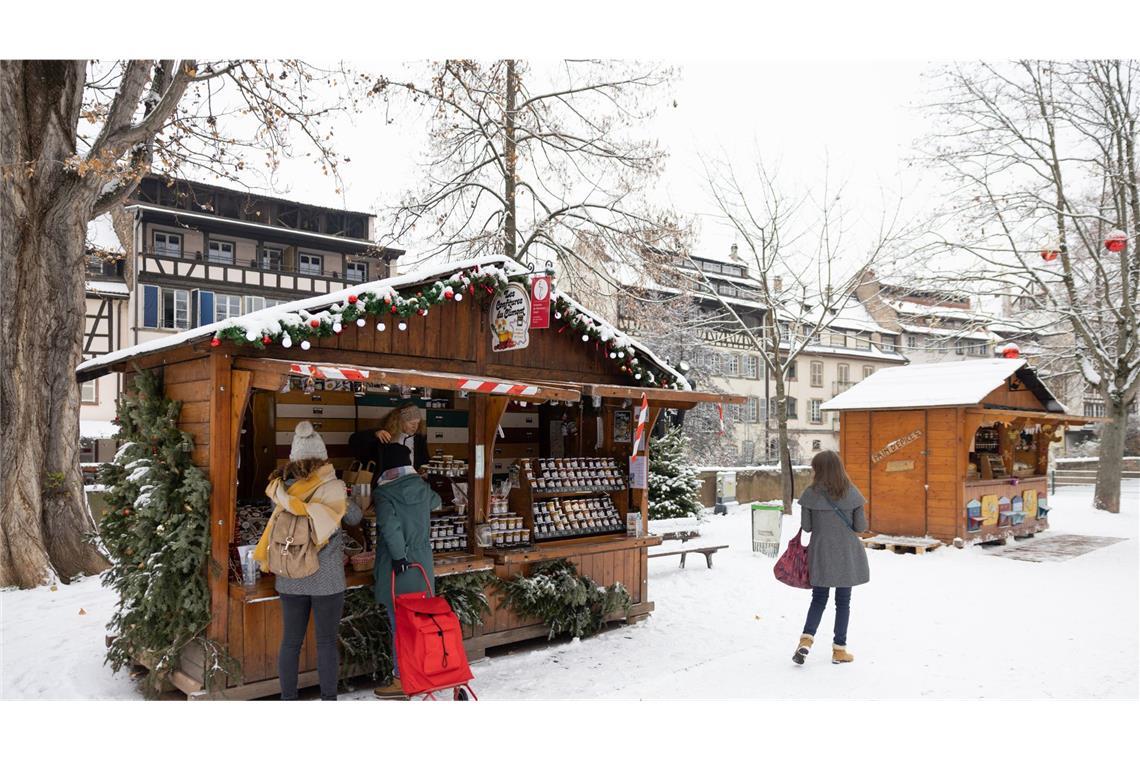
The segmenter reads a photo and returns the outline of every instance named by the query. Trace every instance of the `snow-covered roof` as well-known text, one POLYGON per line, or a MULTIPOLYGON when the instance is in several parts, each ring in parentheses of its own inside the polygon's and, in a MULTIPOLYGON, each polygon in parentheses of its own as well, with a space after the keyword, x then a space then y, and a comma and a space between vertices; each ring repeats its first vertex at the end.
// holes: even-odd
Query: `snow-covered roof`
POLYGON ((119 427, 114 421, 80 419, 80 438, 85 439, 107 439, 114 438, 119 432, 119 427))
POLYGON ((956 338, 963 338, 986 341, 1003 340, 1002 336, 985 329, 976 329, 965 331, 963 329, 928 327, 919 325, 903 324, 902 329, 903 333, 911 333, 956 338))
POLYGON ((129 297, 129 290, 125 282, 118 281, 90 280, 85 283, 85 291, 90 294, 129 297))
MULTIPOLYGON (((1027 365, 1024 359, 996 358, 955 362, 924 363, 886 369, 876 372, 821 406, 829 411, 844 410, 921 408, 944 406, 969 406, 977 404, 1014 374, 1027 365)), ((1065 411, 1037 379, 1030 369, 1023 374, 1033 375, 1033 389, 1041 397, 1041 390, 1056 407, 1050 411, 1065 411)))
POLYGON ((88 248, 111 253, 123 253, 123 246, 114 230, 111 213, 105 213, 90 221, 87 226, 86 241, 88 248))
MULTIPOLYGON (((88 378, 99 370, 107 371, 114 364, 218 334, 230 328, 238 328, 250 335, 276 335, 282 332, 282 323, 299 324, 301 319, 298 313, 315 316, 321 315, 331 307, 347 305, 350 295, 360 296, 366 292, 395 295, 398 291, 477 266, 481 272, 491 273, 497 270, 506 275, 522 275, 530 271, 507 256, 486 256, 416 269, 401 275, 362 284, 328 293, 275 306, 177 333, 103 355, 83 362, 75 370, 88 378)), ((691 389, 688 381, 641 342, 622 332, 566 294, 558 290, 556 296, 567 301, 578 314, 595 321, 604 340, 614 339, 620 344, 630 346, 673 376, 683 389, 691 389)))

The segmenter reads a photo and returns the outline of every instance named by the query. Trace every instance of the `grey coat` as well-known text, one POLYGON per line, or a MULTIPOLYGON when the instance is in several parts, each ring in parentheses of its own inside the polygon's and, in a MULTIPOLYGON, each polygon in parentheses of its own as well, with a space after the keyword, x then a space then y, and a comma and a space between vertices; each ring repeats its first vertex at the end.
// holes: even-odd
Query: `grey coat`
MULTIPOLYGON (((300 578, 288 578, 281 576, 275 576, 275 588, 278 594, 321 596, 343 593, 346 589, 343 555, 343 531, 338 529, 330 537, 326 545, 318 551, 319 568, 314 574, 300 578)), ((350 526, 358 525, 362 518, 362 512, 354 500, 349 500, 342 522, 350 526)))
POLYGON ((808 547, 809 579, 813 586, 838 588, 864 584, 869 581, 869 567, 865 549, 857 534, 869 529, 864 509, 865 499, 853 484, 840 500, 834 500, 834 504, 853 525, 854 531, 835 511, 825 496, 810 486, 800 495, 801 526, 804 531, 812 534, 808 547))

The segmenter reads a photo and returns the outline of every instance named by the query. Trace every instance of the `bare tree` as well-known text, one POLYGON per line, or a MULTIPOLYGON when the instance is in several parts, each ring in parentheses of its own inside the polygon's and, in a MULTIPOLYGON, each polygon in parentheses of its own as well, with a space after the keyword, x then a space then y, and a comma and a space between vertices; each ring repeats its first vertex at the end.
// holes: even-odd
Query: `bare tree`
POLYGON ((258 155, 270 172, 291 150, 288 134, 293 127, 306 137, 313 158, 335 173, 337 163, 321 118, 332 111, 315 97, 322 83, 351 84, 342 73, 321 71, 300 62, 138 60, 116 61, 0 61, 0 205, 4 234, 0 249, 0 297, 3 307, 0 352, 4 473, 0 512, 0 586, 35 586, 54 576, 63 581, 104 568, 106 562, 85 536, 95 529, 86 505, 78 465, 79 390, 73 371, 80 360, 84 320, 84 259, 87 222, 123 202, 153 165, 171 173, 190 165, 229 178, 252 169, 249 162, 258 155))
POLYGON ((398 241, 413 233, 427 242, 425 256, 466 257, 485 253, 504 254, 519 261, 558 262, 565 284, 572 288, 575 271, 605 272, 606 264, 583 254, 578 244, 584 233, 600 238, 611 257, 634 259, 646 245, 669 247, 677 224, 669 215, 651 210, 640 193, 659 172, 665 154, 653 143, 632 133, 651 112, 654 99, 660 97, 671 73, 655 66, 596 61, 564 61, 541 71, 521 60, 490 61, 449 60, 433 65, 429 83, 398 83, 382 76, 374 83, 373 94, 386 99, 408 97, 431 108, 431 144, 424 185, 391 210, 391 237, 398 241))
POLYGON ((771 397, 776 418, 785 512, 790 512, 794 491, 791 444, 788 433, 786 380, 789 368, 806 347, 818 342, 822 333, 842 315, 868 271, 901 236, 898 209, 881 217, 874 241, 863 251, 848 251, 845 237, 852 227, 845 219, 842 203, 843 190, 830 188, 826 180, 818 192, 788 193, 782 186, 777 175, 756 158, 747 177, 740 175, 729 161, 705 162, 707 185, 721 216, 742 243, 756 285, 738 299, 723 295, 707 275, 689 256, 690 266, 676 271, 689 280, 686 287, 716 300, 724 326, 742 336, 763 361, 775 390, 771 397))
POLYGON ((1136 153, 1140 105, 1140 63, 1134 61, 1020 62, 949 67, 942 73, 947 87, 932 108, 941 118, 930 160, 943 168, 956 187, 938 243, 945 251, 965 251, 974 259, 966 275, 999 295, 1032 297, 1045 310, 1064 320, 1075 341, 1074 366, 1105 402, 1110 420, 1104 427, 1094 502, 1097 508, 1119 512, 1122 459, 1128 412, 1140 386, 1140 252, 1140 182, 1136 153))

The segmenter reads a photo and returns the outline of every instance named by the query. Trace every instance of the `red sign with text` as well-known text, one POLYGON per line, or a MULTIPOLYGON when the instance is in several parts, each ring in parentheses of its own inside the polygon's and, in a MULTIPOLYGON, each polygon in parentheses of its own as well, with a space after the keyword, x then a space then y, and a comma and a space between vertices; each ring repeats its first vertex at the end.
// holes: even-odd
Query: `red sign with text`
POLYGON ((550 275, 540 275, 532 278, 530 285, 531 315, 530 328, 535 329, 550 328, 550 305, 552 288, 550 275))

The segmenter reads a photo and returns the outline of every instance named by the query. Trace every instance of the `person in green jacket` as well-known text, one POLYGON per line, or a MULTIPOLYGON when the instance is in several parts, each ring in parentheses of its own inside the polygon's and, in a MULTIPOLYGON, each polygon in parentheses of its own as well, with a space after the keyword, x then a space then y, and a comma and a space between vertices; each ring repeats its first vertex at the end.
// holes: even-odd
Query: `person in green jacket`
POLYGON ((395 626, 392 592, 392 572, 396 573, 396 594, 424 591, 424 576, 412 564, 422 564, 434 594, 433 558, 430 541, 430 512, 441 504, 441 499, 412 468, 409 449, 401 444, 389 443, 381 446, 383 459, 389 467, 381 475, 373 496, 378 532, 374 570, 374 592, 376 601, 386 607, 392 631, 392 656, 395 676, 391 684, 373 690, 380 698, 403 698, 404 694, 396 663, 395 626))

